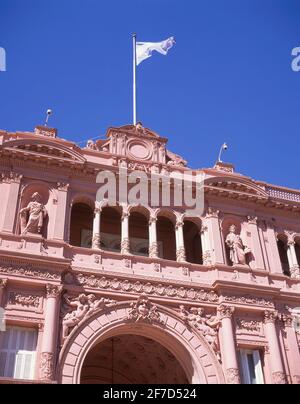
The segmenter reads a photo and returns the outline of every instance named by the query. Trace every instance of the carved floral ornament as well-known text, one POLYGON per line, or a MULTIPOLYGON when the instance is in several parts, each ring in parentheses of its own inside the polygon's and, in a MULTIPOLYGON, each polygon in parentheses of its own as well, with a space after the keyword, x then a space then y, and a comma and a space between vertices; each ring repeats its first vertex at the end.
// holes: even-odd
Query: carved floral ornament
POLYGON ((278 312, 274 310, 266 310, 264 313, 264 320, 265 324, 271 323, 275 323, 278 317, 278 312))
POLYGON ((23 177, 22 175, 14 172, 8 172, 6 173, 2 173, 0 177, 0 182, 7 183, 20 183, 20 182, 23 177))
POLYGON ((20 307, 31 309, 29 308, 38 309, 40 306, 41 300, 41 296, 40 296, 29 294, 18 292, 10 292, 8 297, 7 306, 22 306, 20 307))
POLYGON ((195 287, 196 288, 190 288, 185 286, 181 286, 163 283, 160 283, 130 279, 122 279, 105 277, 105 276, 100 277, 93 275, 80 274, 75 277, 81 286, 85 286, 90 288, 115 291, 118 290, 134 293, 146 293, 147 295, 172 297, 181 299, 186 298, 192 300, 206 302, 217 303, 219 299, 217 293, 211 290, 206 290, 195 287))
POLYGON ((47 284, 46 287, 46 294, 47 298, 58 298, 60 295, 63 289, 63 287, 59 285, 49 284, 47 284))

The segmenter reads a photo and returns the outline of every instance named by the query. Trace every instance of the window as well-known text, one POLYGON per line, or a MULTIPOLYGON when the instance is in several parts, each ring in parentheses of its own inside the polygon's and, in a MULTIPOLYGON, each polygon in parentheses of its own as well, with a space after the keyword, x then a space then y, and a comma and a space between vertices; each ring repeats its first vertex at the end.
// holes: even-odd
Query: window
POLYGON ((257 350, 240 350, 240 354, 242 369, 242 384, 264 384, 263 372, 262 371, 260 352, 257 350))
POLYGON ((33 329, 22 328, 18 327, 7 327, 6 331, 0 334, 0 377, 8 377, 18 379, 25 379, 30 380, 34 379, 34 375, 37 343, 37 331, 33 329))

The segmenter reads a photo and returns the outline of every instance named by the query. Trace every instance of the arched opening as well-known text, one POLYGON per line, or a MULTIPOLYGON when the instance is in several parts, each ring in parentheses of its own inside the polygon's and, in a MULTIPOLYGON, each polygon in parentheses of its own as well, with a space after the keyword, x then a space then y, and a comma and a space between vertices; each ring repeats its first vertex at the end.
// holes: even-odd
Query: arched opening
POLYGON ((102 341, 92 348, 85 358, 81 372, 81 384, 188 384, 188 379, 181 365, 175 356, 171 352, 158 342, 154 340, 140 335, 126 334, 122 334, 102 341))
POLYGON ((282 238, 278 238, 277 243, 278 250, 280 258, 282 269, 283 273, 288 276, 290 276, 289 259, 288 261, 287 251, 287 247, 286 242, 281 239, 282 238))
POLYGON ((136 255, 149 256, 149 227, 148 220, 147 216, 143 213, 135 211, 131 211, 129 218, 129 228, 130 250, 131 253, 136 255))
POLYGON ((174 223, 168 218, 164 216, 158 216, 157 223, 157 237, 159 249, 159 257, 164 259, 176 261, 176 247, 175 228, 174 223))
POLYGON ((92 244, 93 220, 94 213, 91 207, 84 203, 75 203, 72 207, 71 215, 70 232, 70 244, 74 246, 89 248, 91 248, 92 244))
POLYGON ((203 264, 203 259, 202 257, 203 253, 200 233, 199 226, 193 222, 189 220, 185 220, 183 229, 184 237, 184 241, 186 257, 187 262, 198 264, 203 264))
POLYGON ((299 237, 296 237, 295 240, 295 249, 297 261, 298 265, 300 265, 300 241, 299 237))
POLYGON ((104 207, 101 212, 100 219, 100 229, 101 233, 100 242, 101 249, 109 251, 120 252, 121 246, 120 248, 121 242, 121 213, 118 208, 108 207, 104 207))

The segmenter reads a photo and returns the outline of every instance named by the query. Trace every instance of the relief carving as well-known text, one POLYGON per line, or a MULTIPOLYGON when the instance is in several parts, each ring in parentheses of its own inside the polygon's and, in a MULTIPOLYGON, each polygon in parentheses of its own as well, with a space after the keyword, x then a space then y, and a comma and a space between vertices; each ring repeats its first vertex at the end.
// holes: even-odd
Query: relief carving
POLYGON ((246 255, 250 253, 251 251, 244 243, 240 235, 236 234, 236 227, 237 226, 233 225, 229 227, 229 233, 227 236, 225 241, 227 246, 229 247, 230 253, 230 261, 231 261, 233 265, 238 264, 243 265, 247 265, 246 259, 246 255))
POLYGON ((129 310, 127 319, 135 322, 139 322, 141 321, 151 323, 156 322, 161 323, 160 315, 158 311, 157 306, 150 302, 147 296, 140 296, 136 302, 131 303, 131 307, 129 310))

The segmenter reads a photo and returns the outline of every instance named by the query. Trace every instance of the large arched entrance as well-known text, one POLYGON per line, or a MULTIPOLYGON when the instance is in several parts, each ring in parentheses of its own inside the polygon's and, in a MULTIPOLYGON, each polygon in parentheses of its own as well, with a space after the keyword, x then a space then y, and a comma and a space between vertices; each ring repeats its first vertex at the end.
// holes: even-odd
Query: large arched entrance
POLYGON ((174 355, 167 349, 156 341, 140 335, 124 334, 118 336, 109 338, 98 344, 89 351, 84 361, 81 373, 80 383, 83 384, 182 384, 188 383, 187 377, 181 365, 174 355))
MULTIPOLYGON (((94 365, 92 357, 93 353, 99 354, 98 360, 95 367, 99 367, 99 362, 108 363, 103 354, 105 350, 108 356, 112 349, 108 344, 114 342, 114 352, 117 348, 117 342, 121 341, 120 347, 121 351, 129 352, 128 359, 134 349, 125 350, 129 335, 131 340, 138 343, 134 350, 137 353, 141 345, 145 348, 152 343, 152 352, 160 352, 171 361, 175 360, 177 372, 172 374, 173 379, 178 378, 178 383, 187 382, 191 384, 209 384, 224 383, 224 377, 223 372, 214 352, 205 339, 196 329, 190 327, 179 317, 177 312, 158 304, 154 306, 159 316, 152 320, 140 321, 130 318, 130 312, 132 308, 133 301, 124 301, 98 311, 75 327, 64 343, 61 352, 57 369, 57 379, 59 383, 68 384, 91 383, 94 378, 109 377, 109 372, 98 373, 91 370, 94 365)), ((160 372, 159 368, 164 366, 157 358, 156 362, 153 357, 149 363, 144 362, 143 374, 145 379, 150 377, 152 366, 154 372, 160 372)), ((128 364, 129 359, 123 360, 121 354, 121 366, 125 369, 128 364)), ((132 375, 127 381, 123 379, 120 383, 132 383, 132 375)), ((136 354, 137 361, 142 364, 140 356, 136 354)), ((141 379, 133 382, 144 383, 141 379)), ((154 376, 150 383, 155 383, 154 376)), ((122 369, 120 377, 125 374, 122 369)), ((170 366, 170 361, 166 365, 170 366)))

